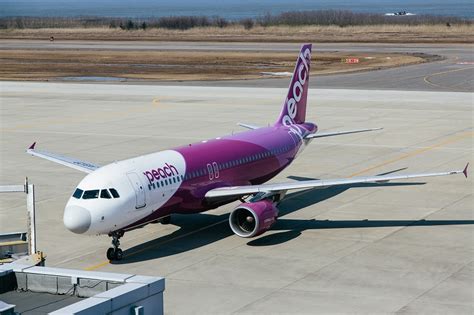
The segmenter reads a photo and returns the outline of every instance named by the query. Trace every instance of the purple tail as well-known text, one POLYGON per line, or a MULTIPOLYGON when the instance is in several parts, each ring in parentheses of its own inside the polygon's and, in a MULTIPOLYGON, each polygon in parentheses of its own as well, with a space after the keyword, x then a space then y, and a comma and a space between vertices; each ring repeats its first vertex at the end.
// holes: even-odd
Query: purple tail
POLYGON ((276 124, 279 125, 284 124, 282 125, 300 124, 305 122, 307 97, 308 91, 311 54, 312 44, 304 44, 301 48, 290 84, 286 100, 283 105, 282 111, 276 124))

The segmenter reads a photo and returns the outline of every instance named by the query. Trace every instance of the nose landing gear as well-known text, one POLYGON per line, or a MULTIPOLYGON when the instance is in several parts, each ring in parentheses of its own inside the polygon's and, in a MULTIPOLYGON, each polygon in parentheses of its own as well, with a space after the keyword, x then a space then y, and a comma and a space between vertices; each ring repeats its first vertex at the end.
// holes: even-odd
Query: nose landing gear
POLYGON ((112 246, 114 247, 109 248, 106 253, 107 258, 111 261, 120 261, 123 257, 123 251, 119 248, 120 244, 120 243, 119 239, 124 235, 124 231, 120 230, 109 233, 109 236, 112 237, 112 246))

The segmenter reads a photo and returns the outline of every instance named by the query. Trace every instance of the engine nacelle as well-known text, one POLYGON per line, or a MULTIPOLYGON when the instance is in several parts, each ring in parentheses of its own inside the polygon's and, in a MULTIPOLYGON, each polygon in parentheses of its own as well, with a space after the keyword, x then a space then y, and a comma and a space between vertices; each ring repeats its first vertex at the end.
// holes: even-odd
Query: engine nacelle
POLYGON ((229 219, 229 223, 232 230, 235 234, 241 237, 248 238, 256 236, 261 234, 268 230, 276 222, 278 215, 278 209, 271 200, 262 200, 261 201, 250 203, 243 203, 241 204, 231 212, 229 219))

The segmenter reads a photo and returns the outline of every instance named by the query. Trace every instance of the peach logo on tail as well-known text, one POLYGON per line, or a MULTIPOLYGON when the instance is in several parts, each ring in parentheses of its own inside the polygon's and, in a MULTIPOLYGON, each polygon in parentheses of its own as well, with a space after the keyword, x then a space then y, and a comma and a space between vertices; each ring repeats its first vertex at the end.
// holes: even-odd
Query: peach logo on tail
POLYGON ((292 94, 291 98, 287 99, 286 103, 287 109, 287 113, 282 119, 282 123, 287 126, 289 126, 295 123, 294 118, 296 117, 298 109, 298 102, 300 101, 304 91, 304 84, 306 83, 309 71, 309 63, 311 59, 311 52, 308 47, 304 52, 300 53, 298 63, 299 65, 295 72, 296 81, 294 77, 292 81, 292 86, 290 87, 290 91, 292 94))

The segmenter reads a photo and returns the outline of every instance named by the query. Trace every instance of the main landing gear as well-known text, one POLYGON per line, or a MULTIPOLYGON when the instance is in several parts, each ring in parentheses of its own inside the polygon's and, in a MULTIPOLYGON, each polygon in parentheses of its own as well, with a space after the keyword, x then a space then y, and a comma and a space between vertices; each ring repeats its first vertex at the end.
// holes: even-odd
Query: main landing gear
POLYGON ((123 257, 123 251, 119 248, 120 244, 120 243, 119 239, 124 235, 124 231, 120 230, 109 233, 109 236, 112 237, 112 246, 114 247, 109 248, 106 253, 107 258, 111 261, 120 261, 123 257))
POLYGON ((160 223, 164 225, 170 224, 171 222, 171 216, 169 215, 167 216, 166 216, 160 219, 160 223))

